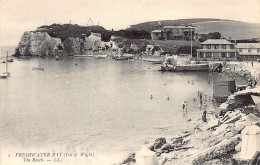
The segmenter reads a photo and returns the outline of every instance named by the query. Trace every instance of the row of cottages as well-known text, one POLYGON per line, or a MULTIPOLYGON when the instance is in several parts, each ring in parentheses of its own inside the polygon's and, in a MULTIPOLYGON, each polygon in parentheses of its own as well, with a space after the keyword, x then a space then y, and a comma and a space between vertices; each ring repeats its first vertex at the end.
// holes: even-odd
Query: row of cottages
POLYGON ((199 59, 214 60, 237 60, 235 59, 244 60, 253 60, 260 59, 260 43, 239 43, 235 44, 228 41, 224 39, 209 39, 204 42, 201 43, 201 45, 202 49, 197 49, 197 58, 199 59))
POLYGON ((151 36, 152 40, 189 40, 191 39, 191 35, 194 36, 195 30, 194 26, 188 25, 182 25, 178 26, 165 26, 160 30, 154 30, 151 32, 151 36))

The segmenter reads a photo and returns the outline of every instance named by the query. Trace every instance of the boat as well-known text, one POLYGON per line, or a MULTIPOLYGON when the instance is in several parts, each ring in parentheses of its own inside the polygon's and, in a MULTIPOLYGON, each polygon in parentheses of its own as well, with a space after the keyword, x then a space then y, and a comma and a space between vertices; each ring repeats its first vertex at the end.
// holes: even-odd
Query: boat
MULTIPOLYGON (((8 62, 6 62, 6 71, 0 75, 1 80, 2 79, 5 79, 9 77, 10 77, 10 73, 8 71, 8 62)), ((6 61, 8 61, 8 50, 7 52, 6 61)))
POLYGON ((72 57, 77 57, 81 58, 82 57, 93 57, 93 55, 91 54, 87 55, 75 55, 72 57))
POLYGON ((177 64, 175 65, 167 64, 163 63, 165 64, 162 64, 160 71, 174 71, 172 72, 181 71, 209 71, 209 67, 208 63, 192 64, 181 65, 177 64))
POLYGON ((134 55, 130 54, 124 54, 120 56, 115 56, 114 59, 117 60, 125 60, 134 59, 134 55))
POLYGON ((190 54, 180 54, 178 57, 177 55, 172 58, 169 58, 169 60, 166 54, 165 59, 165 60, 161 66, 161 69, 158 71, 169 71, 173 72, 184 71, 209 71, 209 64, 207 61, 203 62, 197 61, 193 61, 189 60, 192 58, 192 34, 191 37, 191 49, 190 54))
POLYGON ((123 56, 118 56, 113 58, 116 60, 128 60, 130 58, 123 56))
POLYGON ((106 55, 96 55, 97 60, 98 59, 105 58, 108 56, 106 55))

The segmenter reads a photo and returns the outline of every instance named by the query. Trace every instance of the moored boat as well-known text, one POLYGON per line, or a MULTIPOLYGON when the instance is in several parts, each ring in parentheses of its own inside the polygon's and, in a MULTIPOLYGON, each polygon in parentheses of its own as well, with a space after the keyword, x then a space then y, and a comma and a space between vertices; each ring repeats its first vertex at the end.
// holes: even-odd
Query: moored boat
POLYGON ((6 61, 6 71, 0 75, 1 80, 2 79, 5 79, 9 77, 10 77, 10 73, 8 71, 8 53, 7 51, 6 59, 7 63, 6 61))
POLYGON ((208 62, 190 61, 190 59, 184 58, 180 58, 182 59, 177 58, 177 56, 170 58, 166 58, 161 67, 160 71, 193 71, 209 71, 209 66, 208 62), (178 59, 180 60, 177 60, 178 59))
POLYGON ((106 55, 96 55, 97 60, 98 59, 105 58, 108 56, 106 55))
POLYGON ((159 71, 209 71, 209 67, 208 63, 202 63, 200 64, 194 64, 178 65, 179 64, 174 65, 168 64, 164 64, 161 66, 161 70, 159 71))

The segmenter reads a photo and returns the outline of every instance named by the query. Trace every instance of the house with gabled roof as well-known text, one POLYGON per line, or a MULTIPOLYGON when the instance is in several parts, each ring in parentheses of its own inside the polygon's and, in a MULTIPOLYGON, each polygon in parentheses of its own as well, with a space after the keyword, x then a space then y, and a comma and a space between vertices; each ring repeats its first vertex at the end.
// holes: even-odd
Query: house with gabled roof
POLYGON ((201 49, 197 49, 197 59, 200 60, 236 60, 237 56, 236 51, 234 44, 224 39, 209 39, 204 42, 201 43, 201 49))

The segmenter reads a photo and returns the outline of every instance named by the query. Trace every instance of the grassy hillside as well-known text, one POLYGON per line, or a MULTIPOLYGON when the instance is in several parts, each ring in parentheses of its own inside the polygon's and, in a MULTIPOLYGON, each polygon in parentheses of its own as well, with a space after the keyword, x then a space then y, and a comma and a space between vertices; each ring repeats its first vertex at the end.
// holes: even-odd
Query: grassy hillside
POLYGON ((134 25, 131 26, 130 29, 140 30, 144 30, 150 32, 153 30, 158 29, 164 26, 169 25, 191 24, 195 26, 196 32, 200 34, 206 34, 210 32, 219 32, 223 35, 221 36, 228 39, 230 37, 233 39, 243 39, 260 38, 260 24, 242 22, 229 20, 217 19, 201 19, 197 18, 199 19, 189 19, 171 20, 155 21, 151 22, 147 22, 134 25))
POLYGON ((215 32, 220 32, 222 37, 227 38, 227 40, 230 36, 233 39, 243 39, 260 38, 260 24, 248 23, 236 21, 218 21, 214 22, 205 22, 195 23, 192 25, 196 26, 196 32, 200 34, 203 33, 215 32))
POLYGON ((187 19, 171 20, 167 20, 155 21, 142 23, 134 25, 131 25, 129 29, 140 30, 144 30, 150 32, 153 30, 157 29, 163 26, 170 25, 174 25, 187 24, 200 22, 217 21, 221 19, 204 18, 195 18, 193 19, 187 19))

